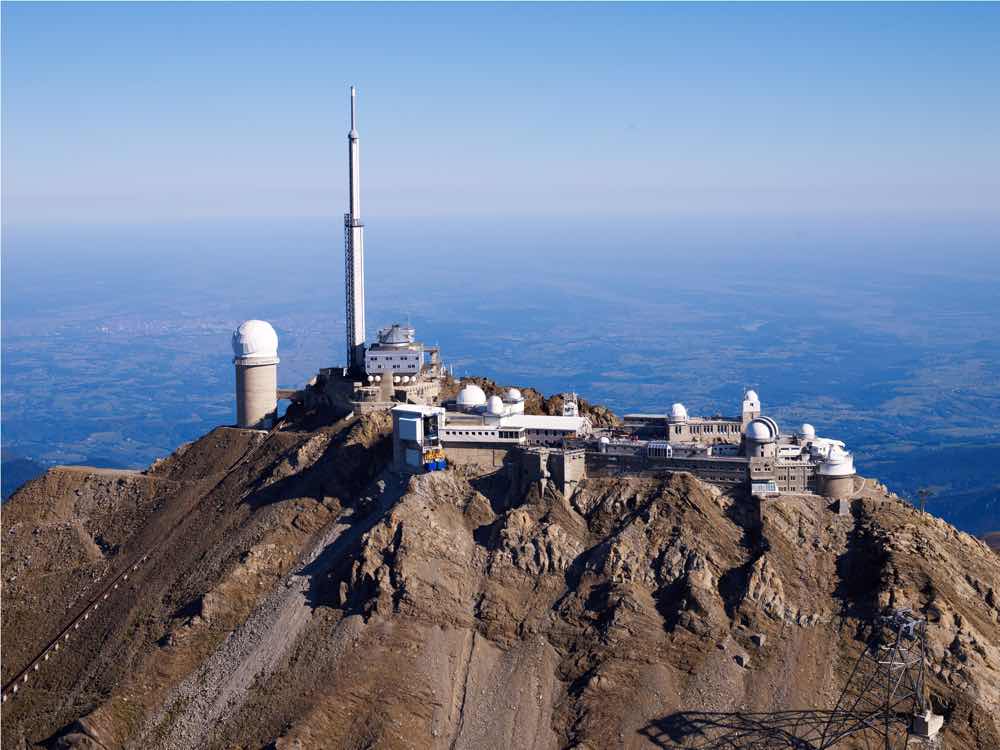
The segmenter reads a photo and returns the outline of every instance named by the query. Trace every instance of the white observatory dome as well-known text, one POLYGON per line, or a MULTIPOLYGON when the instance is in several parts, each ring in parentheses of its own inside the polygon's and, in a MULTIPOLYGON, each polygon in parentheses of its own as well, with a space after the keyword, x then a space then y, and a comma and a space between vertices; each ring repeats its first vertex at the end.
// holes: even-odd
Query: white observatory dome
POLYGON ((843 477, 855 475, 853 460, 853 456, 838 445, 834 444, 830 448, 826 458, 819 467, 819 474, 829 477, 843 477))
POLYGON ((503 402, 499 396, 494 395, 489 398, 486 403, 486 409, 488 414, 498 416, 502 415, 504 412, 504 406, 503 402))
POLYGON ((803 423, 800 428, 800 436, 806 439, 816 439, 816 432, 814 426, 808 423, 803 423))
POLYGON ((278 338, 273 327, 265 321, 253 319, 242 323, 234 332, 232 338, 233 355, 238 358, 277 358, 278 338))
POLYGON ((505 397, 508 402, 513 402, 522 401, 523 397, 520 391, 516 388, 509 388, 506 392, 505 397))
POLYGON ((745 392, 744 400, 757 402, 759 399, 758 395, 755 390, 749 389, 745 392))
POLYGON ((683 421, 688 419, 688 413, 685 407, 682 403, 674 403, 671 407, 669 421, 683 421))
POLYGON ((487 399, 484 391, 479 386, 470 383, 466 385, 459 391, 456 401, 458 406, 464 408, 471 408, 485 405, 487 399))
POLYGON ((759 443, 766 443, 774 441, 777 437, 777 430, 772 421, 764 418, 757 418, 752 420, 748 423, 744 434, 747 439, 759 443))

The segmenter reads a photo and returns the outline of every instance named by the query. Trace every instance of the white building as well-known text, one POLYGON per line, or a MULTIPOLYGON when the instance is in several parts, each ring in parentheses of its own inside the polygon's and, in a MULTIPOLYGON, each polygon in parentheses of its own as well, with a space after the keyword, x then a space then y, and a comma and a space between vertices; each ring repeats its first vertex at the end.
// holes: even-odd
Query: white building
POLYGON ((395 324, 379 330, 377 341, 365 350, 365 372, 372 376, 388 373, 414 375, 422 371, 425 362, 425 348, 422 343, 415 341, 415 331, 413 327, 395 324))
POLYGON ((585 417, 569 416, 525 415, 523 395, 515 388, 508 389, 502 397, 495 395, 488 398, 479 386, 469 383, 460 390, 453 405, 453 409, 446 412, 441 438, 446 449, 449 444, 471 444, 482 445, 492 443, 508 445, 561 445, 564 439, 589 435, 591 431, 590 422, 585 417))
POLYGON ((523 396, 515 389, 509 389, 502 397, 494 395, 488 398, 479 386, 467 384, 459 392, 455 401, 443 407, 401 404, 393 408, 394 460, 401 468, 419 469, 431 460, 437 460, 439 450, 450 460, 482 460, 482 450, 495 450, 503 452, 513 447, 563 446, 565 440, 589 436, 593 430, 587 417, 567 416, 525 415, 523 396))

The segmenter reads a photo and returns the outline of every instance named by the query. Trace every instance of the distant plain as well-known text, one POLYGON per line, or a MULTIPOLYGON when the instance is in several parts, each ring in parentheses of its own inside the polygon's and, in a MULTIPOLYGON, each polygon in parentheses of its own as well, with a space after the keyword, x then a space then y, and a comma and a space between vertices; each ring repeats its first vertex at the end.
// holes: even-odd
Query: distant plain
MULTIPOLYGON (((693 414, 735 413, 744 386, 758 388, 765 408, 786 430, 810 421, 821 434, 846 439, 862 474, 877 478, 907 498, 924 486, 933 492, 927 508, 973 534, 1000 529, 1000 227, 980 223, 711 217, 654 220, 607 216, 588 219, 369 220, 367 239, 368 334, 393 321, 410 321, 424 342, 439 344, 456 375, 479 374, 549 392, 573 390, 618 412, 663 410, 681 400, 693 414)), ((271 320, 280 334, 280 385, 300 386, 320 367, 340 364, 343 357, 342 229, 335 220, 302 219, 263 222, 201 222, 164 226, 4 227, 2 413, 5 497, 20 478, 55 462, 139 468, 233 417, 230 333, 242 318, 271 320)))

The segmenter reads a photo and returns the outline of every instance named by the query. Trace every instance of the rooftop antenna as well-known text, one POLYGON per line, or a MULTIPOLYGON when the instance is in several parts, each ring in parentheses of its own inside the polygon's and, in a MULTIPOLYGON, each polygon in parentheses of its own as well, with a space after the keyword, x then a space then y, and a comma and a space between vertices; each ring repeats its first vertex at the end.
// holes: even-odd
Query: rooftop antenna
POLYGON ((349 136, 354 139, 357 139, 356 120, 356 88, 352 85, 350 88, 350 131, 349 136))

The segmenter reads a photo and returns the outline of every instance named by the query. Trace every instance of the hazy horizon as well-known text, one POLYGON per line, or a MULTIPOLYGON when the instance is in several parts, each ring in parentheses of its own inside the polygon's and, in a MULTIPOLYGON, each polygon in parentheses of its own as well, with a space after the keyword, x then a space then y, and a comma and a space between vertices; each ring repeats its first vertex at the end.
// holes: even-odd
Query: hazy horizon
POLYGON ((336 215, 346 201, 347 85, 358 84, 365 217, 412 216, 686 216, 739 215, 996 219, 1000 196, 1000 108, 995 50, 1000 46, 1000 7, 995 4, 427 4, 5 3, 3 9, 3 214, 8 223, 138 222, 230 217, 336 215))
POLYGON ((243 318, 267 318, 281 336, 280 384, 298 387, 320 368, 343 363, 342 214, 346 206, 347 86, 358 84, 369 338, 380 325, 409 319, 457 370, 553 392, 570 389, 619 411, 663 409, 680 399, 694 412, 730 411, 742 386, 757 385, 768 411, 787 427, 808 420, 856 449, 859 468, 910 494, 919 486, 939 486, 936 510, 973 528, 996 519, 1000 473, 989 457, 1000 444, 1000 137, 1000 4, 131 4, 6 3, 2 7, 3 447, 46 464, 82 462, 139 467, 233 417, 229 332, 243 318))

